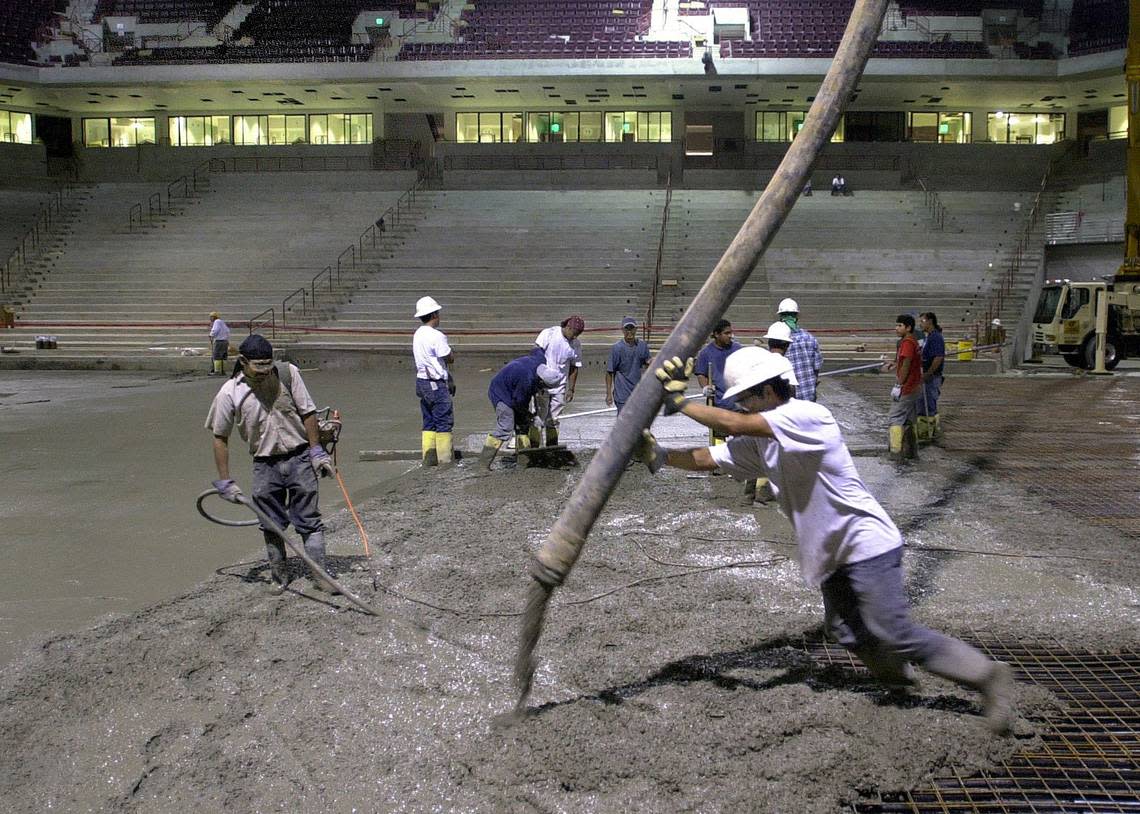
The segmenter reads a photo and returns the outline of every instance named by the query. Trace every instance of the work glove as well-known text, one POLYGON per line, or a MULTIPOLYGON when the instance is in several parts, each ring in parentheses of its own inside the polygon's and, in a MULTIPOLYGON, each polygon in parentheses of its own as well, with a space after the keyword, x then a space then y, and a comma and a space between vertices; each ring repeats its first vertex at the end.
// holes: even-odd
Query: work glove
POLYGON ((243 493, 234 480, 230 479, 220 479, 212 481, 212 485, 219 493, 223 499, 235 504, 239 503, 243 493))
POLYGON ((716 390, 715 385, 710 384, 703 388, 703 395, 707 398, 715 398, 716 390))
POLYGON ((666 464, 667 454, 665 449, 659 445, 656 438, 647 429, 642 431, 642 436, 633 452, 634 459, 642 461, 653 475, 666 464))
POLYGON ((447 382, 447 389, 450 396, 454 397, 457 391, 457 387, 453 377, 449 372, 447 382))
POLYGON ((334 471, 333 463, 329 455, 320 444, 309 446, 309 451, 310 463, 318 477, 327 477, 332 475, 334 471))
POLYGON ((689 377, 692 375, 695 364, 694 358, 690 357, 683 364, 678 356, 664 361, 662 367, 657 370, 655 375, 660 381, 665 392, 664 404, 666 415, 671 415, 681 410, 685 403, 684 395, 687 389, 689 377))
POLYGON ((891 392, 892 401, 896 402, 900 400, 901 396, 901 385, 896 384, 892 389, 891 392))

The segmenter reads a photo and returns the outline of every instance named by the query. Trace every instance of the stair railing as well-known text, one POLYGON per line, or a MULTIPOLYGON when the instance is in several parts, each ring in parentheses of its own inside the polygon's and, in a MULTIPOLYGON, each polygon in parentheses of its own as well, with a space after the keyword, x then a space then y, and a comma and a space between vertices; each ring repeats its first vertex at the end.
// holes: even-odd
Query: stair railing
POLYGON ((27 266, 30 252, 39 249, 47 236, 54 231, 60 220, 64 203, 74 190, 74 183, 69 179, 58 187, 54 194, 41 207, 36 219, 19 239, 15 247, 0 270, 0 293, 8 293, 13 285, 13 278, 27 266))
POLYGON ((667 177, 665 201, 662 214, 662 219, 657 250, 653 282, 650 293, 648 309, 644 325, 643 334, 646 342, 650 341, 652 334, 652 322, 657 300, 657 292, 660 285, 666 234, 670 210, 672 189, 671 188, 671 172, 667 177))

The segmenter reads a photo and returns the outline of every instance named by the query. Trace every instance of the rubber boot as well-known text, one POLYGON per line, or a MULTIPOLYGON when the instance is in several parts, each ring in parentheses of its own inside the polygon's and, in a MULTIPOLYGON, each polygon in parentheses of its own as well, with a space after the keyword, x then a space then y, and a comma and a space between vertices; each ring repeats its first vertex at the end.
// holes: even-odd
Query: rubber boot
POLYGON ((438 465, 438 458, 436 445, 437 433, 433 431, 425 431, 422 431, 421 441, 422 451, 422 465, 426 467, 438 465))
POLYGON ((982 695, 987 726, 996 734, 1009 733, 1014 715, 1013 701, 1014 681, 1012 668, 1007 664, 991 660, 974 647, 955 639, 950 639, 942 652, 927 660, 922 666, 931 673, 979 691, 982 695))
POLYGON ((932 439, 933 433, 932 428, 933 422, 933 418, 929 416, 917 416, 915 425, 917 434, 917 440, 920 442, 928 442, 932 439))
POLYGON ((265 540, 267 557, 270 569, 270 589, 272 594, 279 594, 283 592, 290 580, 288 572, 285 545, 283 541, 274 533, 269 531, 263 531, 263 536, 265 540))
POLYGON ((556 446, 559 442, 559 433, 557 427, 546 427, 545 432, 546 446, 556 446))
POLYGON ((486 439, 482 450, 479 457, 479 463, 489 470, 503 442, 493 436, 488 435, 486 439))
POLYGON ((940 414, 936 414, 930 417, 932 423, 931 426, 931 439, 936 442, 940 441, 942 437, 942 430, 940 422, 940 414))
POLYGON ((908 423, 903 429, 902 459, 907 460, 918 460, 918 439, 916 427, 914 423, 908 423))
MULTIPOLYGON (((327 572, 326 549, 323 531, 316 531, 306 535, 302 535, 306 555, 327 572)), ((332 594, 340 594, 336 588, 314 572, 310 572, 310 577, 314 588, 319 591, 332 594)))
POLYGON ((223 360, 213 360, 213 371, 214 375, 224 375, 224 364, 223 360))
POLYGON ((530 456, 525 454, 521 454, 523 450, 532 449, 529 433, 527 434, 520 434, 516 435, 516 440, 517 466, 520 468, 526 468, 529 464, 530 456))
POLYGON ((750 479, 745 481, 745 485, 742 504, 746 506, 750 506, 755 502, 757 490, 757 483, 758 479, 750 479))
POLYGON ((449 464, 453 461, 452 432, 436 432, 436 450, 439 465, 449 464))
POLYGON ((531 425, 528 430, 527 436, 532 447, 538 447, 542 445, 542 429, 535 425, 531 425))
POLYGON ((889 456, 892 461, 899 461, 902 459, 903 437, 903 426, 889 426, 889 456))

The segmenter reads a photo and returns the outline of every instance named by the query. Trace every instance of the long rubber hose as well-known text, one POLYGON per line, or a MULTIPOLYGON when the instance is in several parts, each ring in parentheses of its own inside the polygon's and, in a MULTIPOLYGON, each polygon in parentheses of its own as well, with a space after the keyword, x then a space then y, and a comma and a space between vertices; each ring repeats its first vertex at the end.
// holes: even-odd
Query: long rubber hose
POLYGON ((796 202, 823 146, 830 138, 843 111, 851 97, 879 33, 888 0, 857 0, 835 57, 806 118, 804 127, 793 141, 769 184, 713 271, 664 344, 652 371, 642 377, 617 419, 607 439, 589 465, 543 545, 531 561, 528 572, 532 575, 520 631, 520 643, 515 666, 515 680, 519 693, 517 709, 523 710, 532 685, 536 665, 534 655, 541 634, 547 605, 554 589, 563 583, 580 554, 591 529, 617 483, 644 429, 650 426, 662 402, 662 391, 654 373, 665 359, 692 357, 715 323, 726 312, 796 202))
POLYGON ((215 489, 208 489, 199 495, 196 502, 197 509, 201 515, 212 522, 227 526, 245 526, 261 524, 264 528, 278 535, 289 548, 306 563, 312 572, 336 588, 349 602, 363 612, 373 616, 381 615, 362 600, 334 579, 330 574, 307 555, 303 546, 298 544, 277 524, 243 493, 237 501, 248 508, 255 514, 257 519, 249 521, 236 521, 226 520, 212 516, 205 510, 203 503, 206 498, 221 493, 215 489))

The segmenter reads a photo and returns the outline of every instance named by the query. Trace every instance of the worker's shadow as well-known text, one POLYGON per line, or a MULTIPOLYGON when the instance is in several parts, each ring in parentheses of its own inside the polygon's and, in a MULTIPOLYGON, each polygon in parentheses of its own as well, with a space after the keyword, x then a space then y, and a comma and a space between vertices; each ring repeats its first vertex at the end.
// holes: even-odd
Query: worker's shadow
MULTIPOLYGON (((819 664, 803 649, 802 640, 779 636, 740 650, 689 656, 668 663, 643 680, 529 708, 529 715, 542 715, 564 706, 586 701, 600 702, 609 705, 621 705, 652 689, 667 685, 685 685, 705 682, 725 690, 747 689, 759 692, 797 684, 804 684, 816 692, 838 691, 853 692, 869 696, 879 705, 903 708, 928 708, 964 714, 980 714, 977 705, 955 695, 918 695, 887 686, 873 678, 868 672, 839 664, 819 664), (763 679, 747 677, 749 671, 778 674, 763 679)), ((818 628, 804 633, 807 641, 823 641, 822 628, 818 628)))
MULTIPOLYGON (((215 569, 215 575, 236 579, 245 584, 263 584, 268 585, 271 579, 268 560, 263 559, 251 561, 243 561, 215 569)), ((363 572, 370 573, 371 567, 369 559, 362 555, 328 555, 326 561, 330 573, 335 577, 364 568, 363 572)), ((291 580, 297 580, 308 576, 308 568, 301 559, 290 552, 287 562, 287 567, 291 580)))

